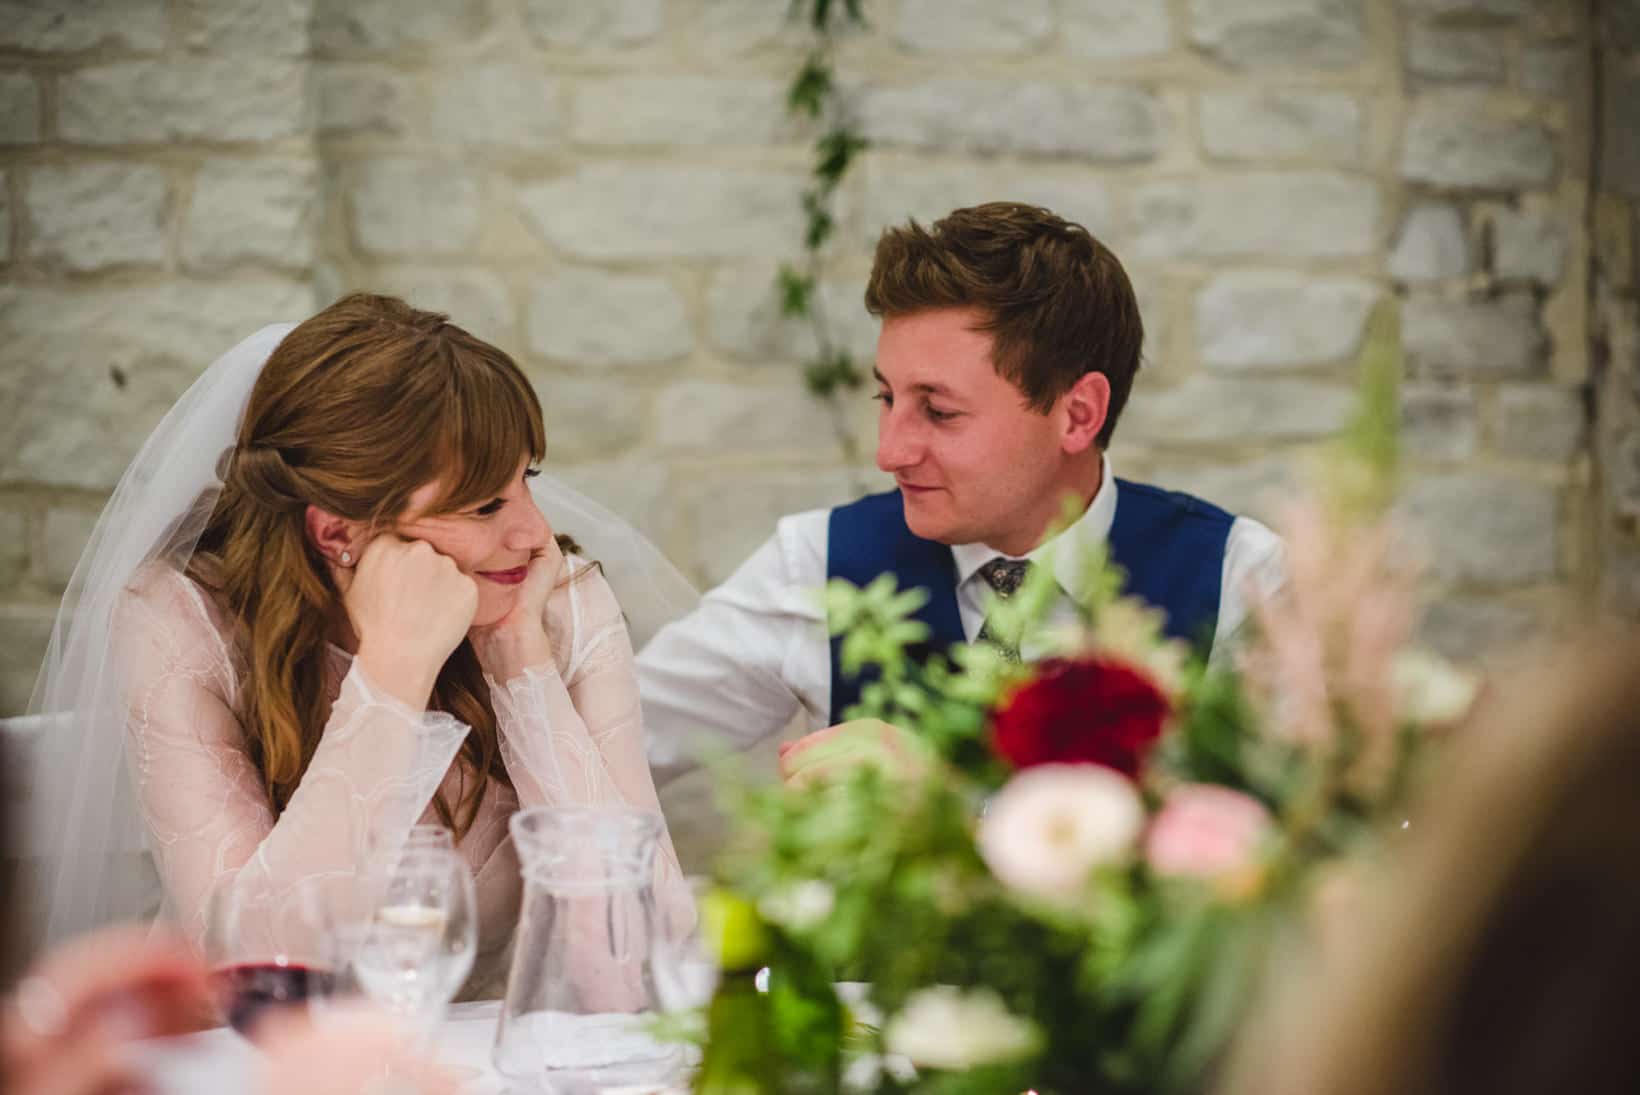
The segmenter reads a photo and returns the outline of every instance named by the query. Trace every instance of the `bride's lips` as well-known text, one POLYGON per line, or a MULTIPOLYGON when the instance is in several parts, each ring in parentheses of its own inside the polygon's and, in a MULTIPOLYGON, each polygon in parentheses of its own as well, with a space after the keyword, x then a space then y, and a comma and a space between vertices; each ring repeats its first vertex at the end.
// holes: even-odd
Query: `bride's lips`
POLYGON ((503 571, 481 571, 475 572, 478 576, 502 585, 514 585, 521 584, 527 578, 528 570, 527 565, 503 571))

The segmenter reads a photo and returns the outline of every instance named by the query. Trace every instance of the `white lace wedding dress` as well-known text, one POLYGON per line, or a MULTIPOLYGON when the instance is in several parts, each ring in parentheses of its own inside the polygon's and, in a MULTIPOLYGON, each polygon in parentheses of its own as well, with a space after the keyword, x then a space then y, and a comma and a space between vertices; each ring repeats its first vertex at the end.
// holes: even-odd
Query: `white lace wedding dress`
MULTIPOLYGON (((367 832, 381 835, 438 820, 432 802, 440 788, 453 804, 474 775, 455 759, 469 728, 448 714, 413 710, 376 689, 348 653, 331 647, 326 677, 332 703, 320 744, 283 813, 275 814, 251 757, 239 715, 247 664, 225 615, 204 589, 173 569, 151 565, 129 586, 117 606, 113 630, 131 770, 137 799, 165 894, 166 912, 189 938, 202 942, 211 892, 222 885, 277 895, 308 876, 355 873, 367 832)), ((508 682, 490 682, 504 764, 514 787, 492 785, 458 847, 474 873, 479 911, 479 952, 463 998, 499 995, 521 895, 521 881, 506 822, 519 807, 606 804, 660 812, 646 757, 631 643, 616 599, 599 570, 574 555, 568 557, 569 579, 550 596, 546 623, 555 659, 508 682)), ((661 901, 687 899, 674 851, 666 839, 657 858, 657 888, 661 901)))

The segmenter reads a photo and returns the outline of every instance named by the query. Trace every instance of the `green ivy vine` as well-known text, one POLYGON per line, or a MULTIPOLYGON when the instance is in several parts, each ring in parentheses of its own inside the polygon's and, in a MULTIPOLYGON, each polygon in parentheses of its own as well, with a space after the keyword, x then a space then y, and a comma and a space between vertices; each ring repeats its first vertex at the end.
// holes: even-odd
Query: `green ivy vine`
POLYGON ((801 198, 805 215, 804 256, 800 264, 783 264, 776 279, 784 316, 808 320, 815 335, 816 355, 803 365, 807 390, 828 405, 840 449, 852 469, 860 452, 840 397, 843 391, 859 389, 865 374, 848 350, 835 340, 819 288, 823 267, 823 249, 836 230, 835 201, 838 189, 857 156, 867 147, 867 141, 853 126, 837 95, 833 59, 834 33, 851 27, 864 28, 863 0, 791 0, 791 17, 804 20, 812 37, 805 60, 789 86, 786 102, 789 115, 818 124, 821 131, 815 142, 812 181, 801 198))

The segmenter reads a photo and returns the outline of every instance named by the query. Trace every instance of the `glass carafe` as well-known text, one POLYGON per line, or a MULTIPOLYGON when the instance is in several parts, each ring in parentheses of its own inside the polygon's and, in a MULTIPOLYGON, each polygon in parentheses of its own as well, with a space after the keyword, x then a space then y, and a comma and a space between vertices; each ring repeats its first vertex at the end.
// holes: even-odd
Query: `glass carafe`
POLYGON ((662 826, 659 815, 635 810, 591 808, 537 808, 516 813, 509 824, 523 874, 524 894, 494 1057, 497 1070, 524 1090, 573 1095, 624 1087, 640 1090, 663 1085, 682 1067, 681 1047, 654 1039, 649 1030, 662 1007, 656 996, 654 967, 657 924, 653 884, 655 859, 662 826))

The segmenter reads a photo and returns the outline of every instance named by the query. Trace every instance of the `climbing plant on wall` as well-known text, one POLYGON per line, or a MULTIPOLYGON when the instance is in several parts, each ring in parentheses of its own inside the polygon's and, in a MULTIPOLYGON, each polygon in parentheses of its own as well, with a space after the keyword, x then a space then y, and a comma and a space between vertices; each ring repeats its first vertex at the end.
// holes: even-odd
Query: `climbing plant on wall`
POLYGON ((834 39, 837 33, 864 26, 863 0, 792 0, 791 18, 802 20, 811 37, 804 60, 788 88, 786 104, 789 114, 818 125, 811 181, 801 197, 805 218, 802 261, 781 265, 778 280, 782 311, 785 316, 808 320, 815 337, 815 355, 803 365, 808 391, 826 404, 846 463, 853 466, 860 452, 841 400, 842 392, 859 388, 865 379, 861 367, 835 337, 819 287, 824 265, 824 248, 836 230, 835 208, 837 191, 853 163, 867 144, 841 101, 835 80, 834 39))

